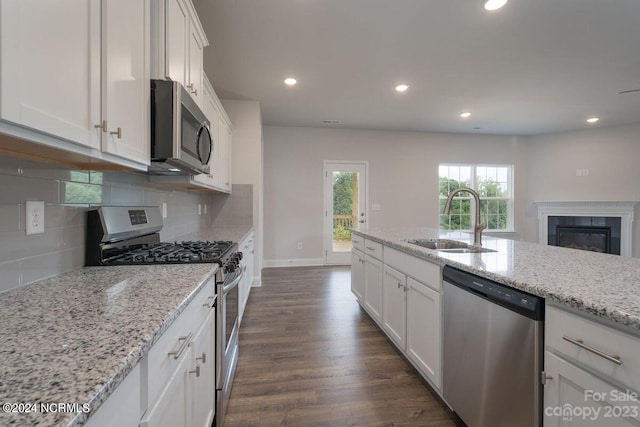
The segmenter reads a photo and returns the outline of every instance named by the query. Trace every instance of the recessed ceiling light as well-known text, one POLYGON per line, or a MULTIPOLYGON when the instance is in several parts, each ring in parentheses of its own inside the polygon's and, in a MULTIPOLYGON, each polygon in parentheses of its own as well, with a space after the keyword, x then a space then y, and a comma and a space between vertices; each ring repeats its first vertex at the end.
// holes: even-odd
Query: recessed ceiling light
POLYGON ((509 0, 482 0, 482 6, 484 10, 490 11, 494 11, 499 9, 503 7, 508 1, 509 0))
POLYGON ((402 93, 408 90, 409 86, 410 85, 404 84, 400 84, 395 87, 395 89, 396 91, 402 93))
POLYGON ((460 117, 465 119, 470 117, 471 115, 471 113, 469 112, 462 112, 461 114, 460 112, 460 117))
POLYGON ((597 123, 599 120, 599 118, 597 117, 591 117, 586 120, 587 122, 593 124, 593 123, 597 123))
POLYGON ((289 86, 293 86, 297 84, 297 80, 294 78, 293 78, 289 77, 291 78, 286 78, 284 81, 285 84, 289 86))
POLYGON ((168 170, 172 172, 180 172, 181 170, 177 168, 169 168, 168 170))

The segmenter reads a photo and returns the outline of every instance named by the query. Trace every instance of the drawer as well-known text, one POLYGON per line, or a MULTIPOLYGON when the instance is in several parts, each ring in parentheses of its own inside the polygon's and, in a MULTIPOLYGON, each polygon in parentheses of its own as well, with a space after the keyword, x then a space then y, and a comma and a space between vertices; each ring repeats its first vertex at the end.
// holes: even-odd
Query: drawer
POLYGON ((585 368, 610 378, 636 390, 640 390, 640 338, 577 315, 552 306, 547 306, 546 312, 545 335, 546 347, 554 352, 559 353, 577 362, 585 368), (623 364, 619 365, 606 359, 604 355, 619 356, 623 364), (581 340, 582 344, 594 350, 591 351, 565 339, 581 340), (603 355, 598 355, 594 351, 603 352, 603 355))
POLYGON ((373 257, 379 260, 383 260, 383 245, 374 241, 364 238, 364 250, 365 254, 373 257))
POLYGON ((209 313, 215 309, 211 307, 212 298, 215 294, 215 279, 213 278, 206 284, 172 324, 162 335, 149 351, 148 356, 148 403, 154 402, 181 362, 189 352, 188 348, 189 340, 179 339, 190 335, 195 336, 209 313), (168 354, 181 350, 183 350, 179 356, 168 354))
POLYGON ((441 281, 441 267, 437 264, 413 256, 386 246, 384 254, 384 260, 385 264, 393 267, 418 281, 427 285, 440 293, 442 288, 441 281))
POLYGON ((364 243, 365 239, 363 237, 353 234, 352 235, 351 239, 352 241, 352 247, 359 250, 364 252, 364 243))

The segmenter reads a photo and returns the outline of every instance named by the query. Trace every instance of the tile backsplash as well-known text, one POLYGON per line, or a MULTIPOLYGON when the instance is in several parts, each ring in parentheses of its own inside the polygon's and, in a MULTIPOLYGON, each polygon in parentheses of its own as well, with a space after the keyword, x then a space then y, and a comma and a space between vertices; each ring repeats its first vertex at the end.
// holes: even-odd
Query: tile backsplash
POLYGON ((147 175, 141 173, 117 171, 82 171, 67 169, 63 167, 0 156, 0 292, 84 266, 86 212, 89 207, 99 205, 160 205, 167 202, 167 215, 161 235, 162 240, 171 240, 185 234, 210 226, 212 209, 207 209, 208 214, 198 215, 198 204, 207 204, 210 208, 212 197, 209 193, 181 191, 151 184, 147 175), (25 203, 28 199, 45 201, 45 234, 25 235, 25 203))

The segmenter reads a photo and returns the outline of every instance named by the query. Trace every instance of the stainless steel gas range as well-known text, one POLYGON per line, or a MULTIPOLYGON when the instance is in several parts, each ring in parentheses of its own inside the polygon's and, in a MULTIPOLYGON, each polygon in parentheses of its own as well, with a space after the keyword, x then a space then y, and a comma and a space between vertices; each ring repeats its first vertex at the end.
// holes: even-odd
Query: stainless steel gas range
POLYGON ((209 263, 218 265, 215 275, 216 289, 216 412, 214 425, 222 427, 238 359, 238 307, 239 301, 238 286, 244 273, 244 267, 241 261, 243 257, 242 252, 237 251, 237 243, 229 241, 205 241, 161 242, 159 233, 163 225, 161 213, 157 206, 102 206, 88 212, 87 225, 86 266, 112 266, 166 264, 209 263))

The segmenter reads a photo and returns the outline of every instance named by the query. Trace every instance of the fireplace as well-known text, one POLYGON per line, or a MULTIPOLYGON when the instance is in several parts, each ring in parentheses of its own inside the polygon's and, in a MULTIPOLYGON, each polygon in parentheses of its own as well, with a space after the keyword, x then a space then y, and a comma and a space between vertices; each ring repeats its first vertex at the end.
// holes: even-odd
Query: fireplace
POLYGON ((620 255, 621 219, 617 217, 581 216, 548 216, 548 244, 551 245, 583 250, 620 255))
POLYGON ((560 246, 626 256, 632 256, 632 226, 636 202, 536 202, 538 213, 538 221, 539 225, 538 234, 540 243, 556 246, 560 246))

